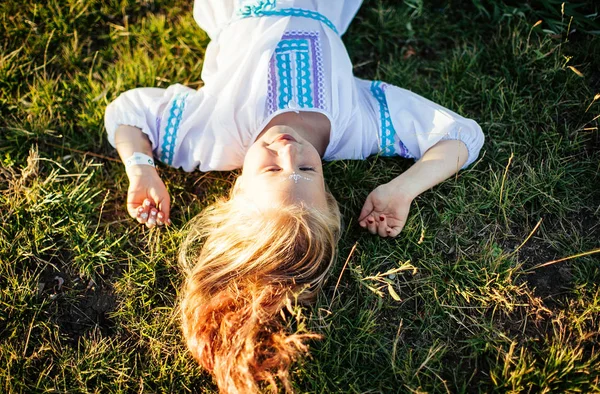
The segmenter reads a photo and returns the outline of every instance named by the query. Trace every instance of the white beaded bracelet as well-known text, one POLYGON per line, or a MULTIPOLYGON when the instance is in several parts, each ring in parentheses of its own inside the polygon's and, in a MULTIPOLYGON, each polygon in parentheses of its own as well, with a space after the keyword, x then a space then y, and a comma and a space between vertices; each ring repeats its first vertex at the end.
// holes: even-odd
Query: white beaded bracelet
POLYGON ((125 168, 127 169, 132 166, 137 165, 148 165, 154 167, 155 167, 154 161, 153 158, 143 153, 139 152, 134 152, 129 158, 125 160, 125 168))

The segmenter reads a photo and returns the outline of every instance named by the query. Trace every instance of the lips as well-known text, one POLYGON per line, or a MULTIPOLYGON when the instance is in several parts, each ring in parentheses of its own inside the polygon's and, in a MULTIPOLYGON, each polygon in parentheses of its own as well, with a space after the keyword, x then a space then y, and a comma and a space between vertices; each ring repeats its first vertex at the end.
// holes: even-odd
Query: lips
POLYGON ((275 138, 274 142, 279 141, 286 141, 297 142, 297 140, 290 135, 288 134, 281 134, 275 138))

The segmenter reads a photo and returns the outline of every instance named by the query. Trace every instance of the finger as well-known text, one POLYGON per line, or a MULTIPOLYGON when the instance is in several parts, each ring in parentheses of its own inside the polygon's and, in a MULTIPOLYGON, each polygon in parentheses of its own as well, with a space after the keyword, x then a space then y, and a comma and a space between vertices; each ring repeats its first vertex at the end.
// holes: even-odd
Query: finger
POLYGON ((155 205, 151 199, 146 198, 145 200, 144 198, 143 204, 144 208, 149 211, 154 205, 155 205))
POLYGON ((149 213, 148 221, 147 222, 147 226, 150 228, 154 227, 156 224, 158 211, 156 208, 152 208, 149 213))
POLYGON ((163 223, 169 223, 170 215, 170 196, 166 190, 162 191, 153 189, 150 193, 150 196, 153 200, 158 211, 163 214, 163 223))
POLYGON ((134 218, 138 218, 141 213, 146 210, 147 210, 147 206, 145 203, 146 199, 140 204, 139 200, 131 199, 130 200, 128 196, 128 200, 126 205, 129 215, 133 217, 134 218))
POLYGON ((377 229, 378 231, 378 235, 384 238, 388 236, 387 228, 388 229, 389 228, 387 224, 385 215, 379 215, 377 219, 378 219, 378 225, 377 229))
POLYGON ((126 204, 126 208, 129 215, 134 218, 137 218, 138 214, 138 208, 142 206, 143 206, 143 202, 138 195, 138 193, 134 191, 129 190, 127 194, 126 204))
POLYGON ((406 224, 406 221, 401 219, 395 219, 391 220, 388 218, 387 222, 388 226, 391 230, 389 233, 391 237, 395 237, 396 236, 402 231, 406 224))
POLYGON ((142 209, 144 208, 138 205, 140 204, 131 203, 127 203, 127 210, 129 215, 133 218, 138 218, 140 213, 141 213, 140 209, 144 210, 142 209))
POLYGON ((369 195, 365 201, 365 202, 359 216, 359 222, 365 220, 368 215, 372 212, 374 207, 373 204, 371 200, 371 195, 369 195))
POLYGON ((164 214, 162 212, 158 212, 156 222, 158 226, 163 226, 165 223, 164 218, 164 214))
POLYGON ((399 235, 402 229, 401 225, 397 227, 388 228, 387 231, 389 237, 395 237, 399 235))
POLYGON ((170 198, 168 195, 167 197, 163 199, 159 202, 158 207, 163 216, 163 219, 162 219, 164 223, 170 224, 170 198))
POLYGON ((366 219, 367 223, 367 230, 372 234, 376 234, 378 233, 377 228, 377 224, 375 220, 372 216, 368 216, 366 219))
POLYGON ((148 213, 144 211, 139 215, 138 220, 141 223, 146 223, 149 217, 148 213))
POLYGON ((140 223, 144 223, 144 218, 143 220, 142 215, 144 212, 144 208, 143 206, 139 206, 135 211, 136 213, 135 217, 138 222, 140 223))
POLYGON ((148 210, 145 206, 141 206, 140 209, 138 207, 138 214, 137 218, 140 223, 146 223, 149 218, 149 214, 148 210))
POLYGON ((142 218, 142 223, 147 223, 150 218, 150 214, 154 204, 152 202, 150 199, 145 199, 142 204, 143 210, 143 211, 140 215, 141 220, 142 218))

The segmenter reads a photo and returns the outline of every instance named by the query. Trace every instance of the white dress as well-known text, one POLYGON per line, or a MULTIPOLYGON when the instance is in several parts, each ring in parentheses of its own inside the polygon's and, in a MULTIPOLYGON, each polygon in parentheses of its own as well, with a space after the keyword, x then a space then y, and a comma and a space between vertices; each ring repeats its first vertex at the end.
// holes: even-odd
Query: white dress
POLYGON ((312 111, 321 113, 329 118, 331 125, 330 142, 324 155, 323 160, 362 159, 374 154, 395 155, 418 159, 432 146, 443 139, 459 139, 465 143, 469 152, 467 166, 477 158, 484 139, 481 129, 476 123, 409 91, 378 81, 366 81, 354 77, 352 65, 341 38, 363 0, 195 0, 194 16, 200 27, 208 33, 211 39, 206 51, 202 76, 205 85, 197 91, 178 84, 165 89, 155 88, 138 88, 123 93, 106 108, 105 123, 109 140, 114 146, 114 133, 119 124, 139 127, 150 139, 155 156, 165 163, 189 171, 231 170, 241 167, 246 151, 273 117, 287 111, 312 111))

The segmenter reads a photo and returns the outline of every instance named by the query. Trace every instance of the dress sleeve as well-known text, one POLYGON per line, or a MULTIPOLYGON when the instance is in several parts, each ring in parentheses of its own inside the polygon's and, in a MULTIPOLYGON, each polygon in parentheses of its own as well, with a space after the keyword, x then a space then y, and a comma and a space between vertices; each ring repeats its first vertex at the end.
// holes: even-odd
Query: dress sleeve
POLYGON ((480 127, 475 121, 465 118, 450 110, 410 91, 378 81, 372 81, 370 87, 371 94, 375 98, 378 115, 380 119, 379 136, 381 150, 384 155, 397 155, 413 158, 417 160, 430 148, 442 140, 459 140, 466 144, 469 156, 463 168, 465 168, 474 162, 477 158, 484 142, 484 135, 480 127))
POLYGON ((196 93, 196 90, 178 84, 170 86, 168 89, 154 88, 138 88, 127 91, 123 93, 107 106, 105 114, 105 126, 107 131, 109 143, 115 147, 115 133, 118 126, 123 125, 133 126, 141 129, 143 133, 147 135, 151 143, 153 152, 156 154, 160 150, 162 141, 161 126, 165 113, 168 109, 170 103, 176 102, 181 97, 196 93))

